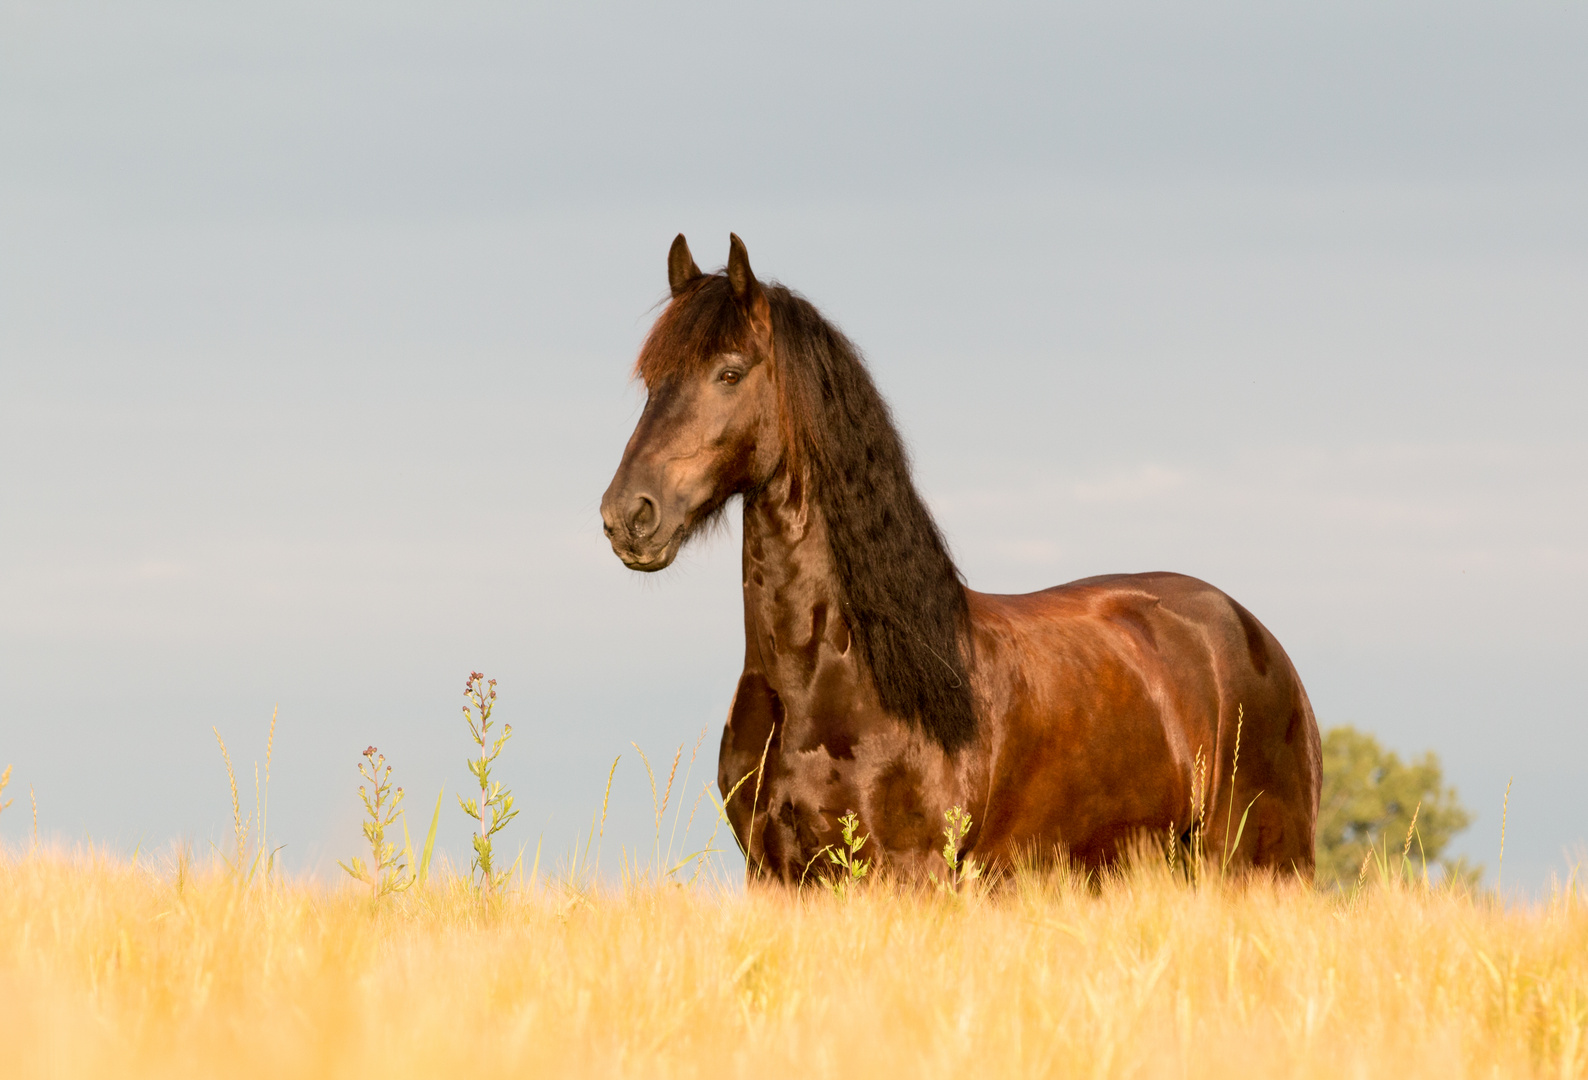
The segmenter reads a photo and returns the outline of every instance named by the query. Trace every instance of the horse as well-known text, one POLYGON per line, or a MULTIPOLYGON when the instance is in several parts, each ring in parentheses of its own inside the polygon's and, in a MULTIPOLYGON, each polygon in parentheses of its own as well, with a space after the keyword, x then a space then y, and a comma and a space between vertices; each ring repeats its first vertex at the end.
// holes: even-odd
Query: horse
POLYGON ((821 853, 841 844, 845 817, 876 870, 909 881, 949 875, 948 858, 1004 871, 1030 860, 1061 860, 1091 872, 1119 863, 1145 835, 1189 856, 1198 830, 1223 866, 1311 880, 1321 777, 1319 733, 1309 699, 1290 659, 1273 635, 1239 603, 1200 579, 1164 572, 1094 576, 1026 595, 995 595, 969 590, 914 483, 902 438, 856 347, 804 297, 777 283, 758 281, 737 234, 723 270, 704 275, 680 233, 667 255, 670 295, 641 347, 635 368, 647 400, 600 508, 613 553, 632 571, 657 572, 740 497, 745 658, 721 739, 717 784, 750 880, 797 885, 827 869, 821 853))

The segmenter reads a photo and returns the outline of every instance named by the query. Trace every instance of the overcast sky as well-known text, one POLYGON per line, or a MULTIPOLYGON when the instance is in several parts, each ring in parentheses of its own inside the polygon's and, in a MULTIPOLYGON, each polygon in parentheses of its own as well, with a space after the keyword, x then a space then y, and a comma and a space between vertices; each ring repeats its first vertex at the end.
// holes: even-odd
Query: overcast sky
MULTIPOLYGON (((1504 876, 1537 886, 1588 840, 1588 433, 1588 9, 1581 4, 706 5, 296 4, 5 4, 0 22, 0 763, 16 766, 0 836, 25 838, 31 785, 43 833, 130 848, 228 837, 231 807, 213 724, 246 771, 279 702, 270 824, 292 867, 328 872, 357 849, 356 757, 371 742, 387 752, 421 814, 467 781, 460 689, 471 668, 500 678, 500 716, 516 728, 499 767, 524 812, 503 837, 559 855, 588 824, 619 753, 606 855, 650 842, 649 788, 630 741, 661 759, 708 727, 691 793, 708 777, 743 652, 736 530, 695 547, 660 578, 626 572, 602 537, 597 506, 643 399, 627 372, 664 289, 667 243, 683 229, 703 266, 719 266, 737 230, 758 273, 803 291, 862 346, 914 452, 918 479, 974 588, 1024 592, 1095 573, 1171 569, 1206 577, 1259 615, 1293 656, 1323 725, 1357 724, 1405 754, 1435 749, 1477 820, 1455 847, 1495 871, 1506 780, 1513 776, 1504 876)), ((457 809, 443 811, 443 845, 462 855, 468 825, 457 809)))

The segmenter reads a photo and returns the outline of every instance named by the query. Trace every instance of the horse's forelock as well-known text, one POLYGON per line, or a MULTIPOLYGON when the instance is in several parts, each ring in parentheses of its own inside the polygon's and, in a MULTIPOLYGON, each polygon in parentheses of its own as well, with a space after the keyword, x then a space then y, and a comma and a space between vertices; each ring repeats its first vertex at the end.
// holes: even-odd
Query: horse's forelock
POLYGON ((636 363, 635 374, 649 387, 654 387, 669 377, 686 372, 725 352, 740 351, 749 339, 750 321, 742 307, 735 299, 726 275, 720 273, 698 277, 666 305, 643 343, 636 363))

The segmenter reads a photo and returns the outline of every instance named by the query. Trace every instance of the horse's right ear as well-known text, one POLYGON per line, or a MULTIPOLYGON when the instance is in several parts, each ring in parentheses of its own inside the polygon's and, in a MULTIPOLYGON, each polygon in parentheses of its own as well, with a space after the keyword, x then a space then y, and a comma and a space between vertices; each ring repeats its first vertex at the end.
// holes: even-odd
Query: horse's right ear
POLYGON ((668 258, 668 273, 671 295, 676 298, 682 293, 689 284, 702 275, 690 252, 685 236, 680 232, 672 243, 668 258))

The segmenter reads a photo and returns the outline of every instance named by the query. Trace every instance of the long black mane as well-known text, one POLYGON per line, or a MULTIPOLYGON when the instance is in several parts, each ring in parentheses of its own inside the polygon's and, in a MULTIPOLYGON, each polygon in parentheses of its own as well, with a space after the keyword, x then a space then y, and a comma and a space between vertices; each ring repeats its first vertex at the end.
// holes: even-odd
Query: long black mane
POLYGON ((854 345, 801 296, 774 285, 766 289, 771 306, 775 360, 785 387, 785 408, 798 420, 792 425, 810 474, 812 502, 824 511, 839 584, 851 630, 872 673, 884 708, 919 723, 925 732, 950 750, 974 738, 976 721, 968 671, 970 646, 966 592, 945 540, 913 483, 908 455, 891 416, 854 345))
MULTIPOLYGON (((949 751, 969 742, 976 733, 976 715, 968 671, 973 658, 964 585, 942 535, 913 483, 908 455, 889 411, 854 345, 804 298, 779 284, 763 284, 772 318, 774 360, 785 431, 793 443, 785 460, 809 479, 808 499, 824 513, 845 616, 862 657, 870 669, 884 709, 913 722, 949 751)), ((639 368, 648 379, 688 360, 699 362, 742 343, 747 326, 724 275, 702 276, 669 306, 642 351, 639 368)))

